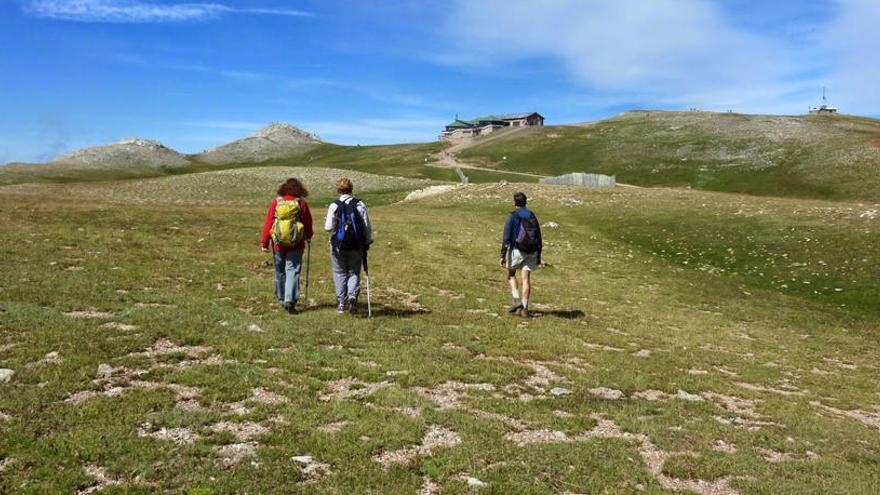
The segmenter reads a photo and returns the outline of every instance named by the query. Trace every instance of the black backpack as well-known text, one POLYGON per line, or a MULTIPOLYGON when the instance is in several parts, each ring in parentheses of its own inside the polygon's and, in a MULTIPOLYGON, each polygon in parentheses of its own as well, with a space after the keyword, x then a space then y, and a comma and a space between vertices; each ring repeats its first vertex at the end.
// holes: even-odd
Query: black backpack
POLYGON ((344 251, 359 250, 363 250, 365 243, 365 226, 363 220, 358 212, 356 206, 361 201, 355 198, 351 198, 347 203, 340 200, 334 201, 337 207, 335 212, 336 226, 336 230, 331 238, 331 243, 333 247, 344 251))
POLYGON ((514 242, 515 247, 521 252, 529 254, 537 252, 541 246, 539 223, 535 215, 531 212, 528 217, 519 217, 519 227, 514 242))

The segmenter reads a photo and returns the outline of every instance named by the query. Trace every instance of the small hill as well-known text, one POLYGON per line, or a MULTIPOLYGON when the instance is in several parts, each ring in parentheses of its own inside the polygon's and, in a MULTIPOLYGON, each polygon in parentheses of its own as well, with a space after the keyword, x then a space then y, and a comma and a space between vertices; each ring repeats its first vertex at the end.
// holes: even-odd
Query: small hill
POLYGON ((196 160, 207 164, 218 165, 244 163, 252 164, 265 162, 274 159, 280 159, 300 154, 313 146, 323 143, 318 137, 287 123, 272 123, 262 129, 247 137, 211 149, 192 157, 196 160))
POLYGON ((115 144, 86 148, 74 151, 58 157, 50 161, 49 164, 60 165, 68 165, 80 168, 84 167, 104 169, 109 168, 145 168, 180 167, 189 165, 189 161, 185 156, 166 146, 156 141, 134 137, 129 137, 115 144))
POLYGON ((571 172, 593 172, 617 176, 619 182, 648 186, 669 186, 764 195, 843 199, 880 200, 880 120, 853 116, 778 116, 699 112, 632 111, 598 122, 565 126, 536 127, 503 131, 461 148, 456 157, 466 162, 499 170, 559 175, 571 172))

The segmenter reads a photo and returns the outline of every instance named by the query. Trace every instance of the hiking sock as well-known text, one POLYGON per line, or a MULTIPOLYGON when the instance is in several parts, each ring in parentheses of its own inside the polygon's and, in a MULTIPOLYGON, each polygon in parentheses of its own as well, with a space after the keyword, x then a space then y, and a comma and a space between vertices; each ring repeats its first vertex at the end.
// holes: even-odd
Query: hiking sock
POLYGON ((522 299, 522 305, 524 309, 528 309, 528 299, 522 299))
POLYGON ((516 289, 512 289, 511 292, 512 297, 514 300, 515 301, 519 301, 520 299, 520 294, 518 290, 516 289))

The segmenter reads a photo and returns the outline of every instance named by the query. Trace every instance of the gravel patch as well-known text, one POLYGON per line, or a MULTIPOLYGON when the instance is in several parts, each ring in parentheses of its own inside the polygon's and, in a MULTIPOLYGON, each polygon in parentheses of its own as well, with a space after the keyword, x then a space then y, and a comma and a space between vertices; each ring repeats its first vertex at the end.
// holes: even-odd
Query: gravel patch
POLYGON ((239 464, 243 459, 255 455, 256 450, 259 445, 257 442, 246 442, 242 443, 235 443, 221 446, 214 448, 219 458, 219 462, 222 467, 229 468, 239 464))

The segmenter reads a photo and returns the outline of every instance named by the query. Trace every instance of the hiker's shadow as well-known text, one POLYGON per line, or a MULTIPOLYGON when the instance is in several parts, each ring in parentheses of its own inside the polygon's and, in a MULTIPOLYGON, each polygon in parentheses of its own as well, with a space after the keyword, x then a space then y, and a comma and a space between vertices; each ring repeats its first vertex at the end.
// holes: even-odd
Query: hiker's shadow
POLYGON ((543 311, 539 310, 535 310, 532 312, 535 317, 542 317, 549 316, 564 319, 573 320, 583 318, 586 314, 580 310, 549 310, 543 311))
MULTIPOLYGON (((372 317, 385 317, 408 318, 415 316, 428 314, 431 312, 426 308, 415 308, 399 307, 384 305, 374 305, 372 312, 372 317)), ((366 317, 366 308, 361 308, 360 316, 366 317)))
MULTIPOLYGON (((431 312, 426 308, 417 308, 417 309, 402 307, 397 307, 379 304, 374 304, 372 310, 372 317, 386 317, 407 318, 423 314, 428 314, 431 312)), ((330 303, 316 303, 308 306, 303 310, 308 312, 325 310, 330 309, 336 309, 337 305, 330 303)), ((367 318, 367 306, 362 303, 359 306, 357 316, 367 318)))

